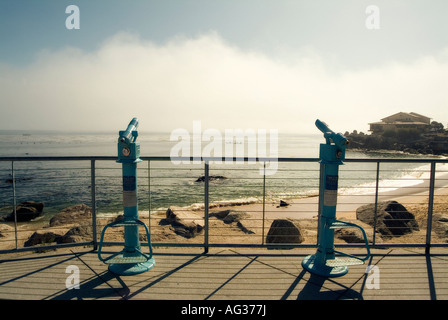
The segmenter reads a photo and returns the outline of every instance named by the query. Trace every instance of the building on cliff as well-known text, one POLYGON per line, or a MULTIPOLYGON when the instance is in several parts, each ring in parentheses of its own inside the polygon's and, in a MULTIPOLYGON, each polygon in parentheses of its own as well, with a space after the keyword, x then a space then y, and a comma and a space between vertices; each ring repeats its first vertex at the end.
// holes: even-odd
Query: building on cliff
POLYGON ((416 129, 423 132, 428 130, 430 128, 431 118, 412 112, 408 113, 404 112, 400 112, 384 118, 379 122, 369 123, 370 129, 369 131, 373 134, 380 134, 385 131, 403 129, 416 129))

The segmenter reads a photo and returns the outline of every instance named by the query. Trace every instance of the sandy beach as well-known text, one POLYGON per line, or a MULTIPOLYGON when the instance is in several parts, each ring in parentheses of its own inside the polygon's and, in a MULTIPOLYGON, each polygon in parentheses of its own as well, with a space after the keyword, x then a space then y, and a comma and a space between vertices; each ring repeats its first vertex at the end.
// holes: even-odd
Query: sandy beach
MULTIPOLYGON (((263 211, 266 219, 296 219, 300 220, 313 219, 317 218, 319 197, 318 195, 292 199, 287 199, 288 206, 280 206, 280 201, 266 201, 264 208, 262 203, 247 204, 232 206, 225 205, 209 209, 210 212, 220 210, 228 210, 245 211, 262 219, 263 211)), ((427 208, 429 193, 429 181, 425 180, 418 184, 408 187, 379 190, 377 202, 394 200, 406 206, 422 206, 427 208)), ((373 192, 369 194, 347 194, 339 193, 337 201, 337 218, 345 218, 351 220, 356 220, 356 209, 363 205, 375 202, 375 195, 373 192)), ((435 182, 435 203, 439 202, 444 203, 448 194, 448 173, 438 176, 435 182)))
MULTIPOLYGON (((210 228, 209 235, 209 243, 253 243, 258 244, 263 243, 271 225, 275 219, 287 219, 296 221, 304 233, 305 239, 303 243, 308 244, 316 244, 318 213, 318 196, 287 200, 290 205, 282 207, 277 203, 266 203, 263 211, 263 204, 259 203, 234 206, 216 206, 209 210, 210 215, 209 224, 210 228), (215 216, 214 213, 227 210, 242 213, 241 219, 236 223, 227 224, 215 216)), ((394 200, 402 204, 413 214, 420 227, 419 231, 398 237, 384 240, 377 236, 376 243, 425 243, 429 193, 425 182, 410 189, 405 188, 379 193, 378 201, 394 200)), ((375 195, 339 195, 336 218, 354 223, 364 228, 370 241, 372 240, 373 232, 372 227, 356 219, 356 209, 363 205, 375 202, 375 195)), ((151 222, 153 233, 153 240, 161 242, 169 242, 180 238, 168 231, 170 227, 159 225, 160 221, 166 217, 164 211, 152 215, 151 222)), ((445 181, 440 181, 434 195, 434 205, 433 214, 448 213, 448 186, 441 187, 445 181)), ((203 237, 199 236, 195 238, 179 240, 184 242, 203 242, 203 237)), ((440 238, 433 232, 432 238, 434 242, 446 242, 446 238, 440 238)), ((198 216, 203 217, 203 209, 195 211, 198 216)), ((343 243, 346 241, 339 239, 335 239, 335 243, 343 243)), ((145 218, 148 214, 142 214, 145 218)))

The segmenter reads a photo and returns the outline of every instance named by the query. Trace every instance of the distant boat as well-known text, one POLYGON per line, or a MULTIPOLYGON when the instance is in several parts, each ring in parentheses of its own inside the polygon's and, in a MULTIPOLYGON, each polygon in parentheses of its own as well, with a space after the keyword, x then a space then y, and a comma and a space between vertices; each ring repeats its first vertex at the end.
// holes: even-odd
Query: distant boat
POLYGON ((30 136, 32 135, 28 133, 24 133, 23 136, 30 136))

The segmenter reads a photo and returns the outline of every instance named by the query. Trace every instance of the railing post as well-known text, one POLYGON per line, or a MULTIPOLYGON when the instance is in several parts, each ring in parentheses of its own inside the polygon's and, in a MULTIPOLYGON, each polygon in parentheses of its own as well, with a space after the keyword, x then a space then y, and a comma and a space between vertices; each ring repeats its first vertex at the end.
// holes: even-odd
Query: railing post
POLYGON ((13 210, 14 218, 15 238, 15 245, 16 251, 18 248, 18 242, 17 225, 17 221, 16 202, 16 198, 15 181, 14 162, 15 161, 11 161, 11 171, 12 181, 13 201, 13 210))
POLYGON ((151 234, 151 189, 150 172, 150 160, 148 160, 148 169, 147 167, 148 175, 148 228, 151 234))
POLYGON ((431 239, 432 222, 433 210, 434 193, 435 181, 435 171, 436 163, 433 161, 431 162, 430 173, 429 197, 428 202, 428 216, 427 221, 426 246, 425 253, 428 254, 430 253, 431 239))
POLYGON ((264 235, 265 227, 265 199, 266 191, 265 193, 266 187, 266 162, 264 162, 263 173, 263 199, 262 218, 262 245, 264 245, 264 241, 265 237, 264 235))
POLYGON ((96 178, 95 165, 95 161, 93 158, 91 161, 91 195, 92 217, 92 225, 93 249, 96 250, 98 245, 97 240, 97 230, 96 203, 96 178))
POLYGON ((209 165, 208 160, 204 160, 205 171, 204 196, 204 222, 205 226, 204 243, 204 253, 208 253, 209 241, 209 165))
MULTIPOLYGON (((322 210, 323 204, 323 193, 321 192, 319 192, 318 205, 318 227, 317 240, 316 244, 317 246, 320 242, 320 236, 321 224, 322 222, 320 217, 321 217, 322 210)), ((319 191, 323 188, 324 168, 324 166, 321 162, 319 172, 319 191)))
POLYGON ((374 212, 374 216, 373 235, 372 244, 375 245, 376 240, 376 236, 377 218, 377 213, 378 201, 379 181, 379 174, 380 162, 378 161, 377 160, 376 177, 375 196, 374 212))

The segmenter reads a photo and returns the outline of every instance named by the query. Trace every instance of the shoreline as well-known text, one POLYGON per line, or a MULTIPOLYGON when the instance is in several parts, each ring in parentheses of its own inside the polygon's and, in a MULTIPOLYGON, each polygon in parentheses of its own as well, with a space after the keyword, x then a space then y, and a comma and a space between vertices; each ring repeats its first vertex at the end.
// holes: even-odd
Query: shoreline
MULTIPOLYGON (((294 221, 300 226, 304 236, 303 244, 316 244, 318 215, 318 196, 291 200, 289 206, 281 207, 276 204, 267 204, 263 213, 263 203, 216 207, 209 210, 209 238, 211 243, 221 243, 225 244, 240 243, 248 243, 259 244, 265 241, 273 221, 277 219, 288 219, 294 221), (236 214, 240 213, 242 218, 228 225, 212 214, 227 210, 236 214), (251 234, 242 231, 249 230, 251 234)), ((419 192, 410 194, 403 192, 399 195, 383 194, 377 201, 394 200, 402 204, 413 214, 420 227, 419 231, 389 239, 384 239, 378 234, 376 238, 376 243, 425 243, 426 235, 426 227, 428 208, 428 192, 419 192)), ((362 227, 367 234, 368 240, 372 240, 373 228, 369 225, 356 218, 356 209, 365 204, 374 203, 374 195, 360 198, 353 195, 338 200, 336 218, 342 220, 354 223, 362 227), (356 201, 352 202, 354 197, 356 201)), ((156 236, 151 238, 159 242, 167 242, 173 239, 187 243, 197 243, 203 241, 202 235, 195 238, 179 240, 178 236, 166 236, 167 226, 161 226, 157 223, 165 218, 165 212, 161 211, 151 215, 150 223, 153 231, 157 231, 156 236)), ((434 193, 434 214, 448 211, 448 185, 436 189, 434 193)), ((446 237, 439 237, 436 233, 433 225, 432 238, 434 243, 442 243, 448 241, 446 237)), ((197 214, 198 218, 203 217, 204 211, 200 210, 194 211, 182 208, 180 209, 197 214)), ((335 243, 343 244, 348 242, 335 236, 335 243)), ((147 213, 140 217, 147 220, 147 213)))
MULTIPOLYGON (((273 204, 272 200, 266 202, 264 208, 265 219, 309 219, 317 218, 318 214, 318 209, 319 193, 311 195, 307 195, 298 198, 282 199, 289 204, 288 206, 280 207, 280 197, 276 197, 277 201, 273 204)), ((429 181, 426 179, 418 183, 408 186, 403 186, 395 187, 391 190, 378 191, 378 202, 394 200, 405 205, 427 205, 427 200, 416 202, 416 200, 422 197, 429 198, 429 181)), ((336 212, 337 218, 344 218, 356 220, 356 209, 367 204, 375 203, 375 193, 357 194, 338 192, 336 212)), ((258 201, 251 203, 240 202, 236 201, 223 201, 222 205, 218 202, 210 204, 209 212, 226 210, 243 211, 254 213, 263 214, 263 203, 258 201)), ((434 188, 434 196, 441 196, 448 195, 448 172, 444 172, 436 176, 434 188)), ((204 213, 204 205, 195 204, 184 208, 191 211, 204 213)), ((150 214, 160 214, 161 210, 155 210, 150 214)), ((145 216, 148 215, 147 210, 145 216)))
MULTIPOLYGON (((294 219, 298 220, 305 219, 317 219, 318 213, 318 206, 319 196, 307 196, 309 197, 290 199, 288 200, 289 206, 281 207, 277 204, 266 204, 264 212, 266 219, 294 219)), ((375 202, 375 195, 343 195, 338 195, 338 199, 336 209, 336 214, 337 218, 344 218, 356 220, 356 209, 366 204, 370 204, 375 202)), ((416 198, 421 197, 429 197, 428 191, 409 192, 402 190, 395 194, 396 190, 389 192, 385 192, 378 195, 378 202, 394 200, 404 205, 427 205, 427 201, 420 202, 416 202, 416 198)), ((263 203, 253 203, 251 204, 245 204, 229 206, 219 206, 209 210, 209 212, 228 210, 243 211, 250 213, 263 213, 263 203)), ((448 196, 448 186, 435 188, 434 196, 448 196)))

